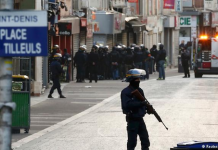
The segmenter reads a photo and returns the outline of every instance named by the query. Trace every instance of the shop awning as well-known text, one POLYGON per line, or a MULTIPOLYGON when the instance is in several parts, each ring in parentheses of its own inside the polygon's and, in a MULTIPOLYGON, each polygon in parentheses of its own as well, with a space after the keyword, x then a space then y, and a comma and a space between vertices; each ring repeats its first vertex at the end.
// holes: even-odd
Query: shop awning
POLYGON ((138 17, 135 18, 128 21, 126 21, 133 30, 135 33, 140 32, 144 30, 146 30, 146 25, 142 23, 137 19, 138 17))
POLYGON ((71 34, 75 34, 80 33, 80 18, 76 17, 66 17, 64 18, 60 18, 62 19, 58 20, 58 23, 68 23, 72 24, 71 27, 72 27, 71 32, 71 34))

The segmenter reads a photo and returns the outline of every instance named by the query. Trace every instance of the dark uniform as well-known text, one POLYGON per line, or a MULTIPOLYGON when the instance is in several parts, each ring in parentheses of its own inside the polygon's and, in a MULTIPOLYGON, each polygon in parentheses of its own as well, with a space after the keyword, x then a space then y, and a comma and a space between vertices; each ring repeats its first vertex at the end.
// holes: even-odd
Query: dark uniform
POLYGON ((183 52, 180 53, 182 53, 181 56, 182 65, 184 70, 184 75, 186 75, 182 78, 190 77, 189 67, 189 63, 190 57, 189 50, 188 52, 185 48, 183 52))
POLYGON ((48 96, 48 98, 53 98, 52 95, 55 89, 57 89, 58 92, 60 96, 60 98, 65 98, 62 94, 60 82, 59 78, 62 73, 64 73, 64 72, 61 66, 61 64, 54 56, 54 60, 52 62, 50 67, 51 71, 51 78, 53 82, 53 85, 48 96))
POLYGON ((76 52, 74 59, 74 66, 76 66, 77 70, 77 74, 76 79, 77 77, 77 82, 84 82, 85 76, 85 68, 87 57, 84 51, 85 50, 80 50, 80 48, 78 52, 76 52))
POLYGON ((69 54, 67 53, 67 49, 64 49, 64 53, 62 57, 62 63, 66 69, 65 71, 64 69, 65 73, 65 78, 66 82, 69 82, 70 81, 69 70, 69 65, 71 64, 69 64, 71 60, 71 58, 69 54))
POLYGON ((134 49, 134 60, 135 68, 142 69, 143 69, 142 65, 143 59, 143 54, 139 47, 137 45, 134 49))
POLYGON ((166 50, 162 48, 164 47, 163 44, 160 44, 159 48, 160 50, 158 52, 157 56, 156 61, 158 65, 159 73, 159 78, 156 80, 165 80, 165 70, 164 66, 166 57, 166 50))
POLYGON ((147 48, 143 47, 142 46, 143 58, 144 56, 143 61, 143 65, 145 72, 146 70, 146 74, 145 78, 149 79, 149 71, 150 57, 151 54, 149 52, 147 48))
POLYGON ((90 83, 91 83, 93 79, 94 79, 97 84, 97 77, 98 69, 99 57, 98 53, 93 50, 92 50, 89 55, 88 59, 88 63, 90 68, 89 67, 90 71, 90 75, 89 80, 90 78, 90 83))
POLYGON ((129 70, 134 68, 134 53, 133 53, 131 48, 127 48, 127 52, 124 58, 125 68, 126 72, 129 70))
POLYGON ((118 70, 119 68, 119 64, 118 63, 120 58, 119 53, 116 49, 117 48, 113 47, 112 52, 110 54, 110 59, 112 70, 112 72, 113 80, 117 80, 119 78, 119 74, 118 70))
POLYGON ((149 150, 150 143, 149 138, 149 137, 145 123, 143 119, 146 113, 146 107, 144 103, 138 99, 134 97, 131 93, 135 90, 138 89, 142 96, 144 96, 143 90, 140 88, 139 87, 139 83, 141 82, 134 79, 133 78, 130 82, 129 86, 122 90, 121 95, 121 101, 123 113, 126 114, 127 128, 128 137, 127 146, 127 150, 134 150, 137 144, 137 136, 138 134, 141 141, 141 149, 144 150, 149 150))
POLYGON ((111 75, 110 77, 110 60, 108 50, 108 46, 106 46, 103 50, 102 56, 103 62, 103 68, 100 69, 103 69, 103 73, 104 79, 110 79, 111 75))
POLYGON ((127 51, 126 53, 126 48, 122 48, 119 52, 120 52, 120 57, 119 61, 120 59, 119 64, 119 74, 121 79, 125 78, 126 73, 125 66, 125 62, 123 61, 125 61, 124 57, 125 58, 127 51))
MULTIPOLYGON (((151 56, 155 59, 156 59, 158 51, 157 52, 157 47, 158 46, 154 45, 153 46, 150 50, 151 56)), ((153 64, 153 70, 155 73, 155 70, 156 66, 155 68, 156 61, 154 61, 153 64)))

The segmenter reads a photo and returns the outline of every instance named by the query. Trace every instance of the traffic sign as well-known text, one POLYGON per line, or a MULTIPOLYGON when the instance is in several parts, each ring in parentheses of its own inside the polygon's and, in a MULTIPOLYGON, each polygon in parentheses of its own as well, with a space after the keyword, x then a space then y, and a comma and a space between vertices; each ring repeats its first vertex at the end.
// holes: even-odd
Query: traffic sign
POLYGON ((48 47, 47 36, 48 32, 47 19, 47 11, 0 11, 0 57, 12 57, 23 56, 27 57, 34 56, 47 56, 48 54, 48 47))

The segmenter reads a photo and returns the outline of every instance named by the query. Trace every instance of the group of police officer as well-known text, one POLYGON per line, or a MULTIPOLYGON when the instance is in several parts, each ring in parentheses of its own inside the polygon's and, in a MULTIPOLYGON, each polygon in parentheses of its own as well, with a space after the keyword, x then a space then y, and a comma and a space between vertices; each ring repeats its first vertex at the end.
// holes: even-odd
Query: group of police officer
MULTIPOLYGON (((128 138, 127 145, 127 150, 134 150, 136 146, 137 142, 137 135, 139 135, 141 142, 141 150, 149 150, 150 145, 149 136, 145 123, 143 118, 146 113, 151 114, 154 112, 149 111, 147 103, 142 101, 133 95, 133 91, 137 90, 145 98, 143 90, 140 87, 140 79, 149 78, 148 64, 151 59, 153 59, 156 61, 159 71, 159 79, 163 77, 165 80, 165 73, 161 72, 164 71, 163 66, 164 60, 165 62, 166 52, 163 48, 162 44, 158 45, 160 50, 158 52, 155 45, 149 50, 143 45, 138 46, 132 43, 131 47, 126 47, 123 45, 118 45, 112 48, 112 52, 108 53, 109 48, 108 46, 102 47, 103 46, 93 45, 90 53, 86 53, 86 46, 81 46, 78 51, 75 55, 74 60, 74 65, 77 69, 77 82, 84 82, 86 75, 87 69, 88 67, 89 81, 92 82, 92 80, 98 81, 98 74, 102 75, 106 79, 110 79, 111 75, 114 80, 126 77, 125 81, 130 83, 127 87, 122 90, 121 95, 121 101, 123 113, 126 115, 127 127, 128 138), (142 74, 143 71, 147 73, 142 74), (139 69, 132 69, 137 68, 139 69)), ((51 63, 50 65, 51 73, 51 80, 53 81, 53 85, 47 98, 53 98, 52 95, 55 89, 57 89, 61 99, 66 97, 62 95, 61 87, 59 79, 61 74, 64 73, 63 66, 62 68, 63 60, 62 55, 58 51, 59 47, 58 48, 54 48, 52 53, 49 59, 51 63)), ((65 49, 64 55, 68 56, 65 49)))
MULTIPOLYGON (((135 44, 133 44, 129 47, 125 47, 127 46, 120 44, 115 45, 117 46, 112 47, 112 51, 110 53, 109 51, 109 47, 107 46, 97 45, 93 45, 93 46, 90 53, 87 53, 87 50, 85 45, 79 47, 78 53, 77 51, 74 58, 74 67, 76 67, 77 71, 77 82, 85 82, 85 78, 89 78, 89 81, 92 82, 92 80, 98 81, 98 79, 112 79, 114 80, 121 79, 125 78, 125 75, 128 70, 134 68, 143 69, 147 72, 146 73, 145 79, 149 79, 149 66, 154 71, 156 70, 154 66, 156 61, 158 62, 160 60, 157 60, 158 56, 157 46, 155 45, 154 44, 150 51, 142 44, 139 46, 135 44), (153 66, 151 66, 151 62, 153 62, 153 66)), ((163 48, 163 45, 161 43, 160 48, 164 49, 163 48)), ((166 56, 167 55, 164 55, 164 61, 166 56)), ((161 58, 163 57, 158 57, 161 58)))

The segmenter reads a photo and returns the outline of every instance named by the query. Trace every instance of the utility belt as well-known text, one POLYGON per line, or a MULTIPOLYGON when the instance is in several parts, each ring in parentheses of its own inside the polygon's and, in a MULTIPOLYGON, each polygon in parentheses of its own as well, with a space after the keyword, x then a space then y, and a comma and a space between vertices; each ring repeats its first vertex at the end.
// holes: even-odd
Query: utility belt
POLYGON ((127 115, 126 116, 126 122, 135 121, 142 121, 144 119, 141 117, 134 117, 127 115))

